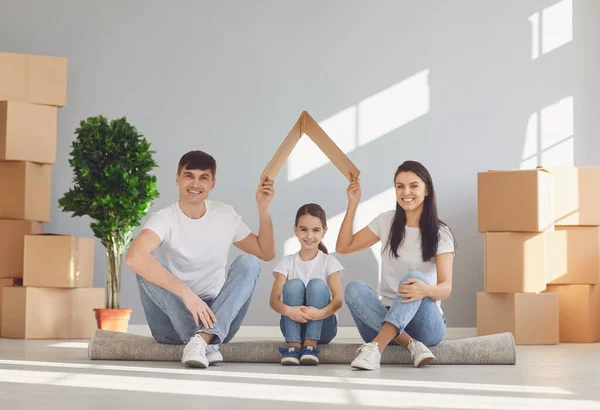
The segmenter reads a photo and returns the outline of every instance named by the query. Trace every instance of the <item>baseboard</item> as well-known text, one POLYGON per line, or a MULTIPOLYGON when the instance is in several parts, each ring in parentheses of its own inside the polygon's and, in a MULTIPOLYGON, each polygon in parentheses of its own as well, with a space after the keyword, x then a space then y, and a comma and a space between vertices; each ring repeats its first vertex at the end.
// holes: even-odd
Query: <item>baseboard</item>
MULTIPOLYGON (((270 340, 282 338, 281 332, 278 326, 242 326, 238 332, 235 338, 246 339, 265 339, 270 340)), ((447 328, 446 333, 446 339, 455 339, 473 337, 477 335, 476 328, 447 328)), ((338 330, 336 338, 341 339, 353 339, 360 340, 360 336, 356 327, 346 326, 340 326, 338 330)), ((149 336, 151 335, 148 325, 130 325, 128 332, 134 334, 149 336)))

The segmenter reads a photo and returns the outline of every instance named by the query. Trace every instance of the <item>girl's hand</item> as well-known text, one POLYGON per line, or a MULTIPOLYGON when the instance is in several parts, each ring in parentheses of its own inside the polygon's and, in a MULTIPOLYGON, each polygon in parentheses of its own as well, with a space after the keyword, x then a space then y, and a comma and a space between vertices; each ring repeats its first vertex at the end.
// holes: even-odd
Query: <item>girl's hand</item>
POLYGON ((320 320, 324 319, 321 310, 311 306, 307 306, 309 307, 304 307, 301 309, 304 313, 308 315, 310 320, 320 320))
POLYGON ((398 289, 397 295, 408 299, 406 299, 401 301, 401 303, 410 303, 415 301, 420 300, 428 296, 428 289, 429 285, 423 282, 418 279, 407 279, 398 289))
POLYGON ((288 308, 285 315, 286 316, 292 320, 299 323, 306 323, 311 319, 308 314, 307 314, 302 310, 306 308, 305 306, 288 306, 288 308))
POLYGON ((347 193, 349 204, 356 205, 360 202, 361 196, 361 192, 360 179, 357 179, 351 175, 352 182, 350 184, 347 189, 347 193))

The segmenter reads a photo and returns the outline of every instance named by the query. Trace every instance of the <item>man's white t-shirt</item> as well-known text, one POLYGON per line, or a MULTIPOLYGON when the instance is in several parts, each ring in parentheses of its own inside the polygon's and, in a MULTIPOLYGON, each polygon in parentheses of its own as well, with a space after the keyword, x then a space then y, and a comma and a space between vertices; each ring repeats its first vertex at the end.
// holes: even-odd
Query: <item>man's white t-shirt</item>
MULTIPOLYGON (((369 223, 368 227, 374 234, 380 238, 382 246, 381 255, 381 278, 377 290, 384 305, 390 306, 396 298, 400 281, 410 272, 417 271, 424 275, 429 284, 436 285, 437 281, 436 256, 424 263, 422 256, 420 228, 406 226, 404 239, 398 250, 398 258, 394 258, 386 247, 395 213, 394 209, 382 213, 369 223)), ((454 252, 454 242, 449 228, 445 226, 440 226, 437 254, 454 252)), ((436 301, 441 313, 441 301, 436 301)))
POLYGON ((303 281, 306 286, 310 280, 316 278, 321 279, 326 283, 331 274, 339 271, 341 276, 344 270, 343 267, 336 257, 330 254, 326 254, 320 250, 314 259, 307 261, 303 261, 300 257, 298 252, 282 257, 275 266, 273 274, 275 277, 277 272, 283 274, 288 280, 295 279, 299 279, 303 281))
POLYGON ((247 237, 252 232, 232 207, 220 202, 205 199, 206 211, 205 215, 198 219, 192 219, 185 215, 181 209, 178 201, 165 208, 153 213, 143 227, 156 233, 161 241, 158 252, 167 262, 169 270, 187 285, 202 299, 215 299, 225 283, 226 277, 226 265, 231 245, 247 237))

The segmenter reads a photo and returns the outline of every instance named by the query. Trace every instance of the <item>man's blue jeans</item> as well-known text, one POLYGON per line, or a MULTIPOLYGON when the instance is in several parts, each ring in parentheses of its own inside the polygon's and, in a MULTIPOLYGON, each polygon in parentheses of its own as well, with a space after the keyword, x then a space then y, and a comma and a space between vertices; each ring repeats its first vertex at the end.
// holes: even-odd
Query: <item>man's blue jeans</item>
MULTIPOLYGON (((198 332, 202 332, 215 335, 209 344, 217 344, 226 343, 231 340, 238 330, 247 311, 261 268, 259 260, 255 256, 244 254, 235 259, 229 269, 227 278, 222 289, 214 300, 204 300, 216 316, 217 320, 212 329, 203 327, 202 323, 197 327, 191 313, 186 307, 180 297, 150 282, 137 275, 141 301, 144 309, 147 321, 153 336, 159 343, 170 344, 185 344, 198 332)), ((168 271, 168 266, 163 259, 156 255, 155 256, 168 271)))

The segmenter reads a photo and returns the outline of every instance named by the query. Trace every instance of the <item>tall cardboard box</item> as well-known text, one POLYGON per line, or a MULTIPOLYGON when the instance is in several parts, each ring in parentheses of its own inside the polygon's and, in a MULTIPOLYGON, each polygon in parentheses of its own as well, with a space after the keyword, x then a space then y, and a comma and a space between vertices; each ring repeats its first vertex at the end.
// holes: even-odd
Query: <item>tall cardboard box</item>
POLYGON ((4 100, 61 107, 66 106, 67 78, 67 59, 62 57, 8 53, 0 52, 0 100, 4 100))
POLYGON ((72 289, 15 287, 13 288, 0 288, 2 292, 2 316, 1 331, 2 337, 24 339, 88 339, 92 337, 97 325, 93 308, 104 308, 104 288, 82 288, 72 289))
POLYGON ((600 225, 600 190, 598 189, 600 185, 600 167, 557 167, 548 169, 554 177, 554 196, 555 218, 557 226, 572 226, 579 225, 596 226, 600 225))
POLYGON ((0 219, 13 219, 46 222, 50 222, 51 205, 51 166, 29 162, 11 161, 7 162, 0 162, 0 186, 2 190, 0 197, 0 219))
POLYGON ((559 301, 560 333, 560 342, 587 343, 592 343, 600 341, 600 285, 548 285, 548 292, 553 292, 558 295, 559 301))
POLYGON ((484 234, 484 290, 488 293, 526 293, 530 292, 537 293, 546 290, 547 264, 556 264, 564 254, 559 242, 549 240, 550 236, 554 234, 553 230, 539 233, 509 232, 488 232, 484 234))
POLYGON ((595 284, 600 283, 600 228, 596 226, 574 226, 564 227, 556 227, 556 231, 548 234, 548 240, 553 251, 547 253, 547 284, 595 284))
POLYGON ((57 107, 37 105, 7 101, 0 101, 0 161, 6 161, 10 160, 52 164, 56 162, 57 128, 57 107))
POLYGON ((478 173, 478 232, 542 232, 554 226, 554 209, 553 178, 550 173, 540 169, 533 170, 491 171, 478 173))
POLYGON ((507 332, 511 332, 515 338, 515 343, 519 345, 536 345, 559 344, 559 299, 557 293, 543 293, 491 294, 480 292, 477 295, 477 332, 478 336, 507 332))
POLYGON ((23 220, 0 220, 0 278, 23 278, 23 272, 24 248, 25 235, 38 234, 42 233, 42 226, 39 222, 23 220))
POLYGON ((86 238, 66 235, 42 234, 40 235, 26 235, 24 243, 23 284, 28 287, 69 288, 91 288, 93 284, 94 254, 95 242, 93 238, 86 238))

